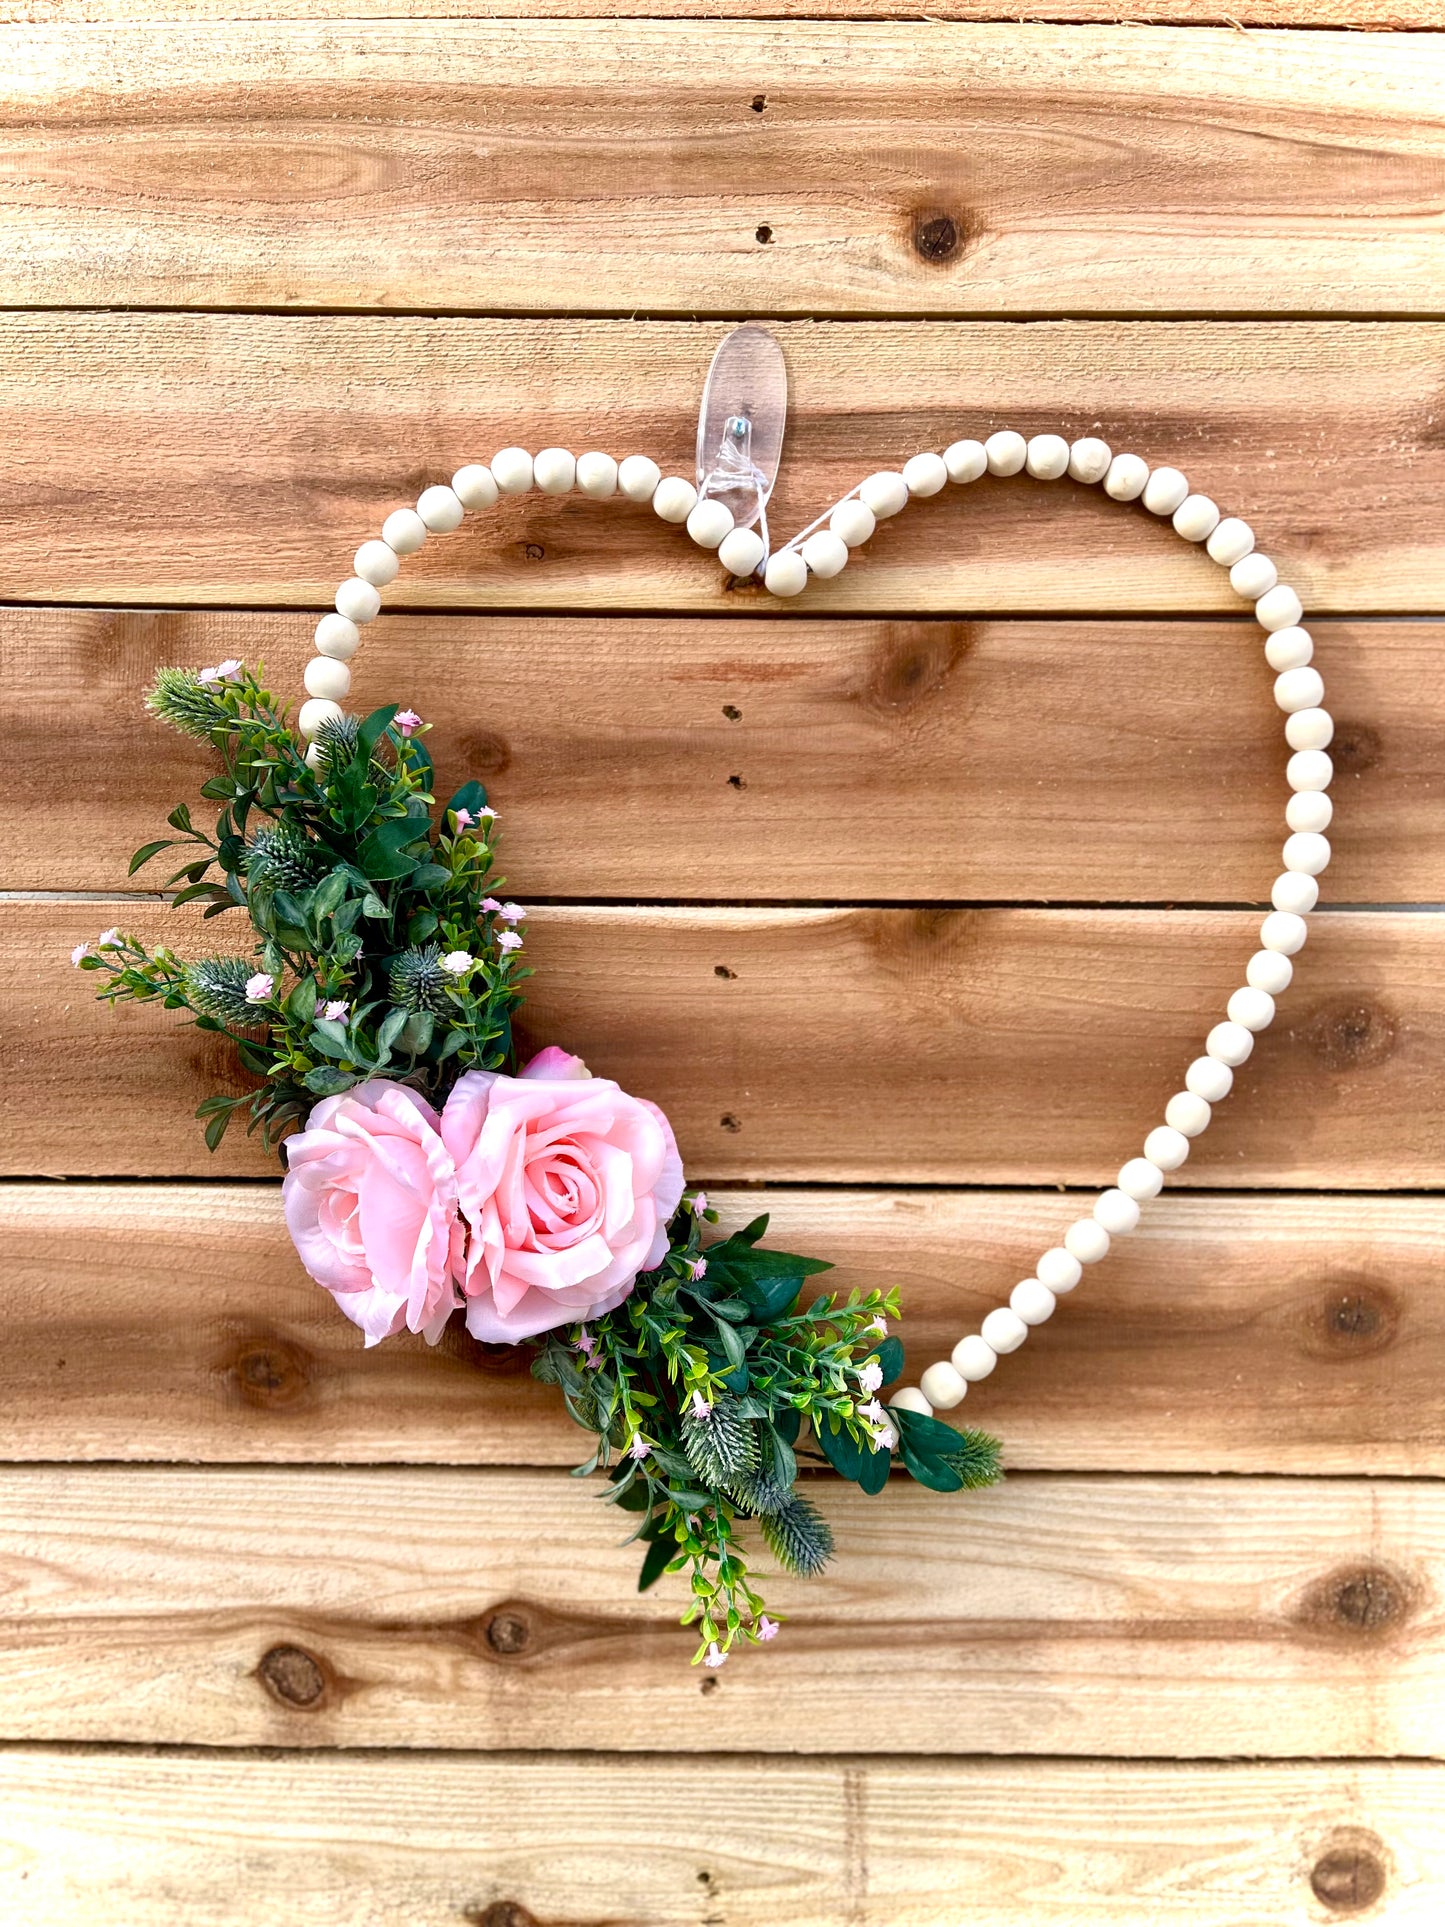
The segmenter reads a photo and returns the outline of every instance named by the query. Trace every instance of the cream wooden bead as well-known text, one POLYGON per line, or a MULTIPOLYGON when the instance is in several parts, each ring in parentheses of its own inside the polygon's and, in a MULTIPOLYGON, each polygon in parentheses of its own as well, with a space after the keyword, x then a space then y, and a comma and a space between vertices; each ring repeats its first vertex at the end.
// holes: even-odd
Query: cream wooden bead
POLYGON ((1104 493, 1112 499, 1121 503, 1135 500, 1142 494, 1149 478, 1149 465, 1135 454, 1125 453, 1113 457, 1103 482, 1104 493))
POLYGON ((1010 1295, 1009 1306, 1028 1326, 1035 1326, 1047 1321, 1056 1309, 1057 1301, 1055 1294, 1037 1278, 1029 1278, 1016 1285, 1010 1295))
POLYGON ((1152 1129, 1146 1137, 1143 1148, 1144 1158, 1162 1171, 1171 1172, 1181 1167, 1189 1156, 1190 1140, 1183 1132, 1167 1124, 1152 1129))
POLYGON ((956 1344, 951 1355, 951 1363, 963 1378, 971 1383, 979 1382, 991 1374, 998 1362, 998 1355, 980 1334, 969 1334, 956 1344))
POLYGON ((981 1336, 996 1354, 1005 1355, 1017 1350, 1027 1337, 1028 1325, 1009 1307, 995 1307, 982 1321, 981 1336))
POLYGON ((816 532, 804 541, 801 553, 810 573, 824 580, 837 576, 847 564, 849 553, 846 543, 830 530, 824 529, 816 532))
POLYGON ((1310 832, 1297 832, 1287 838, 1283 847, 1283 860, 1287 870, 1316 878, 1328 867, 1332 849, 1327 838, 1321 834, 1310 832))
POLYGON ((1163 1173, 1157 1165, 1142 1157, 1129 1159, 1121 1168, 1117 1180, 1118 1188, 1129 1198, 1142 1204, 1158 1196, 1163 1184, 1163 1173))
POLYGON ((354 622, 338 613, 324 615, 317 624, 314 635, 315 646, 319 653, 340 661, 348 661, 356 652, 360 644, 360 630, 354 622))
POLYGON ((1288 716, 1285 727, 1286 741, 1293 750, 1326 749, 1332 740, 1334 731, 1333 718, 1329 712, 1320 706, 1295 712, 1288 716))
POLYGON ((303 674, 304 686, 309 696, 339 701, 349 693, 351 682, 351 670, 345 661, 321 655, 308 662, 303 674))
POLYGON ((944 452, 943 458, 951 481, 955 484, 964 485, 978 479, 986 473, 988 468, 987 453, 982 443, 971 439, 962 439, 949 446, 944 452))
POLYGON ((1304 946, 1308 933, 1308 926, 1303 915, 1286 911, 1275 910, 1262 921, 1260 932, 1260 941, 1264 947, 1286 956, 1293 956, 1304 946))
POLYGON ((297 717, 297 729, 304 738, 314 738, 326 722, 341 721, 344 713, 336 701, 324 698, 312 698, 301 705, 297 717))
POLYGON ((920 1390, 935 1410, 951 1410, 963 1401, 968 1388, 967 1383, 948 1360, 940 1360, 929 1366, 920 1376, 920 1390))
POLYGON ((893 471, 878 471, 866 478, 858 489, 858 499, 872 511, 878 521, 899 513, 908 501, 908 490, 901 474, 893 471))
POLYGON ((1246 983, 1276 998, 1289 987, 1293 976, 1293 965, 1289 957, 1277 951, 1262 948, 1251 957, 1246 968, 1246 983))
POLYGON ((1255 599, 1267 592, 1277 583, 1277 567, 1266 555, 1253 551, 1230 568, 1230 582, 1235 592, 1247 599, 1255 599))
POLYGON ((1165 1106, 1165 1125, 1191 1139, 1203 1132, 1210 1122, 1212 1113, 1210 1103, 1195 1093, 1186 1090, 1175 1094, 1165 1106))
POLYGON ((1186 540, 1195 543, 1204 542, 1213 532, 1220 521, 1220 511, 1211 498, 1201 494, 1190 494, 1173 513, 1172 524, 1176 533, 1186 540))
POLYGON ((1176 468, 1164 466, 1152 471, 1142 497, 1144 507, 1157 516, 1172 516, 1189 495, 1189 484, 1184 474, 1176 468))
POLYGON ((1304 710, 1316 708, 1321 704, 1324 694, 1323 679, 1315 668, 1308 666, 1287 669, 1276 677, 1273 693, 1277 706, 1288 715, 1304 710))
POLYGON ((1042 434, 1030 438, 1026 446, 1025 468, 1027 473, 1035 479, 1050 481, 1062 478, 1068 471, 1070 460, 1069 444, 1060 436, 1053 434, 1042 434))
POLYGON ((417 501, 417 512, 429 531, 440 533, 451 532, 460 526, 465 514, 464 506, 454 490, 447 485, 437 484, 423 490, 417 501))
POLYGON ((1255 607, 1256 618, 1265 630, 1272 631, 1299 624, 1303 611, 1299 595, 1287 584, 1277 583, 1258 598, 1255 607))
POLYGON ((721 565, 735 576, 746 578, 752 576, 763 558, 764 544, 761 535, 754 529, 734 528, 720 544, 717 553, 721 565))
POLYGON ((1110 1244, 1110 1234, 1097 1220, 1092 1217, 1075 1221, 1066 1232, 1063 1240, 1064 1248, 1085 1265, 1098 1262, 1107 1254, 1110 1244))
POLYGON ((385 518, 380 537, 400 556, 416 553, 423 547, 427 537, 426 525, 413 508, 395 510, 385 518))
POLYGON ((318 742, 313 741, 308 744, 304 757, 305 764, 314 771, 319 769, 323 766, 324 760, 323 752, 318 742))
POLYGON ((500 498, 500 490, 490 468, 485 465, 472 463, 461 466, 451 478, 451 487, 468 512, 476 512, 494 507, 500 498))
POLYGON ((1273 997, 1267 992, 1246 984, 1233 992, 1226 1007, 1229 1020, 1251 1032, 1258 1032, 1268 1027, 1274 1018, 1276 1008, 1273 997))
POLYGON ((618 487, 618 464, 614 458, 602 451, 588 451, 578 457, 576 468, 576 486, 581 493, 593 499, 608 499, 614 496, 618 487))
POLYGON ((933 1407, 925 1395, 918 1388, 906 1387, 890 1395, 888 1403, 891 1407, 928 1417, 933 1415, 933 1407))
POLYGON ((1314 792, 1326 790, 1333 778, 1333 761, 1323 749, 1303 749, 1291 756, 1286 767, 1286 779, 1291 790, 1298 792, 1314 792))
POLYGON ((1290 830, 1298 832, 1322 832, 1329 828, 1333 814, 1333 804, 1329 794, 1318 791, 1306 791, 1291 794, 1286 805, 1286 821, 1290 830))
POLYGON ((523 448, 511 446, 498 451, 493 457, 489 465, 495 481, 502 494, 512 495, 524 493, 532 488, 534 476, 532 454, 523 448))
POLYGON ((359 626, 374 619, 379 612, 381 600, 379 591, 375 586, 357 577, 352 577, 340 584, 336 593, 335 604, 337 612, 359 626))
POLYGON ((1027 457, 1027 444, 1023 436, 1013 431, 998 431, 988 437, 984 444, 989 473, 1007 478, 1023 471, 1027 457))
POLYGON ((533 475, 535 486, 542 492, 552 495, 561 495, 571 492, 576 485, 577 469, 576 457, 571 451, 557 447, 550 447, 539 451, 533 460, 533 475))
POLYGON ((1214 1025, 1208 1034, 1205 1045, 1206 1054, 1233 1069, 1237 1068, 1247 1060, 1253 1050, 1254 1040, 1252 1032, 1235 1021, 1231 1020, 1214 1025))
POLYGON ((1282 672, 1303 667, 1311 662, 1313 654, 1313 639, 1307 630, 1298 625, 1291 625, 1267 635, 1265 647, 1266 660, 1272 669, 1282 672))
POLYGON ((1099 484, 1108 473, 1113 459, 1109 445, 1097 437, 1084 437, 1074 442, 1070 448, 1067 472, 1071 479, 1087 485, 1099 484))
POLYGON ((686 520, 687 533, 698 546, 709 551, 717 550, 734 527, 734 517, 725 504, 714 498, 703 498, 696 503, 686 520))
POLYGON ((618 468, 617 481, 623 495, 633 502, 650 502, 662 478, 659 465, 647 456, 633 455, 623 459, 618 468))
POLYGON ((1285 870, 1276 879, 1271 891, 1271 903, 1275 910, 1292 912, 1302 917, 1308 915, 1318 905, 1319 885, 1317 879, 1307 874, 1285 870))
POLYGON ((374 539, 360 545, 353 559, 354 573, 361 579, 379 588, 386 586, 396 578, 400 565, 396 552, 384 541, 374 539))
POLYGON ((769 557, 764 575, 764 583, 769 592, 780 597, 791 597, 800 593, 806 585, 808 576, 807 566, 799 552, 785 548, 769 557))
POLYGON ((1082 1261, 1064 1246, 1060 1245, 1049 1249, 1040 1258, 1036 1266, 1036 1273, 1040 1281, 1057 1294, 1064 1294, 1076 1288, 1083 1275, 1082 1261))
POLYGON ((1222 1101, 1229 1095, 1233 1084, 1233 1070, 1226 1064, 1205 1054, 1193 1060, 1186 1073, 1185 1080, 1186 1089, 1212 1105, 1222 1101))
POLYGON ((839 504, 830 517, 828 526, 831 531, 851 549, 867 542, 876 530, 877 519, 872 510, 863 502, 855 498, 839 504))
POLYGON ((1104 1191, 1094 1204, 1092 1216, 1112 1237, 1130 1234, 1140 1223, 1141 1211, 1140 1204, 1116 1187, 1104 1191))
POLYGON ((901 475, 911 497, 930 497, 942 491, 949 479, 947 466, 942 457, 935 453, 922 452, 913 456, 902 466, 901 475))
POLYGON ((664 522, 675 525, 685 523, 697 502, 697 491, 694 485, 683 477, 671 476, 660 479, 652 499, 652 509, 664 522))
POLYGON ((1206 549, 1212 560, 1226 568, 1230 568, 1253 550, 1255 541, 1254 532, 1248 523, 1239 518, 1228 517, 1219 521, 1207 538, 1206 549))

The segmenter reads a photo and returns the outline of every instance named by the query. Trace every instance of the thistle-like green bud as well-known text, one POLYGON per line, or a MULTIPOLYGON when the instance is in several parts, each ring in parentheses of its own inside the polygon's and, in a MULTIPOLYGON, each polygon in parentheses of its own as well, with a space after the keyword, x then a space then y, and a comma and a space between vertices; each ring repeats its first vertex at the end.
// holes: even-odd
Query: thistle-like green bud
POLYGON ((328 866, 329 860, 295 823, 283 820, 260 825, 246 853, 245 868, 250 884, 269 890, 284 890, 294 894, 312 888, 328 866))
POLYGON ((800 1576, 811 1577, 820 1572, 832 1555, 834 1548, 833 1534, 827 1524, 806 1499, 794 1492, 780 1511, 762 1516, 761 1529, 771 1551, 785 1569, 800 1576))
POLYGON ((730 1402, 718 1400, 704 1416, 689 1408, 684 1411, 682 1429, 684 1449, 692 1467, 708 1486, 726 1489, 756 1470, 759 1458, 756 1428, 751 1421, 739 1418, 730 1402))
POLYGON ((359 725, 358 720, 349 714, 323 722, 314 740, 322 763, 321 775, 324 780, 331 780, 351 759, 357 746, 359 725))
POLYGON ((783 1484, 774 1474, 760 1470, 746 1473, 731 1481, 728 1488, 734 1498, 750 1514, 757 1517, 775 1514, 788 1504, 793 1488, 783 1484))
POLYGON ((440 946, 433 943, 408 948, 400 953, 393 962, 389 978, 390 995, 394 1004, 410 1012, 430 1011, 441 1014, 451 1007, 446 992, 457 980, 442 968, 440 946))
POLYGON ((247 996, 246 985, 256 971, 255 959, 232 956, 215 956, 187 965, 184 970, 182 988, 190 1007, 199 1013, 227 1022, 255 1025, 259 1019, 257 1009, 247 996))
POLYGON ((232 720, 217 690, 204 683, 194 671, 177 668, 164 668, 159 671, 145 698, 146 707, 155 715, 183 733, 207 743, 217 728, 230 728, 232 720))

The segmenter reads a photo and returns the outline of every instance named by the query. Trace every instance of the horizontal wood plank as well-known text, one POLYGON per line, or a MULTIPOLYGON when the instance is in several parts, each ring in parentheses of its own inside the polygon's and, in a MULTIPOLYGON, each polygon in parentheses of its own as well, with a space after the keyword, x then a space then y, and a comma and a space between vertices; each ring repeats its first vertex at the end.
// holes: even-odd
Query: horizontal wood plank
POLYGON ((827 1751, 856 1747, 863 1707, 870 1751, 1208 1757, 1439 1757, 1445 1750, 1445 1486, 1433 1481, 1140 1479, 1025 1475, 991 1492, 943 1498, 904 1483, 881 1504, 851 1489, 819 1488, 843 1549, 827 1577, 769 1580, 768 1597, 787 1622, 772 1648, 739 1654, 715 1680, 691 1666, 676 1583, 636 1593, 636 1548, 619 1548, 619 1515, 564 1472, 24 1467, 0 1472, 0 1733, 9 1738, 349 1746, 827 1751))
POLYGON ((1438 1824, 1442 1770, 1426 1763, 1175 1766, 1049 1762, 697 1759, 388 1757, 235 1757, 15 1748, 0 1754, 0 1891, 11 1927, 86 1927, 122 1905, 127 1927, 272 1927, 282 1893, 289 1927, 374 1927, 404 1921, 523 1927, 542 1920, 578 1927, 700 1927, 822 1927, 1313 1927, 1368 1894, 1393 1927, 1434 1927, 1445 1869, 1438 1824))
MULTIPOLYGON (((1435 0, 726 0, 725 8, 718 0, 186 0, 186 17, 193 20, 357 19, 561 19, 646 17, 712 21, 719 17, 841 21, 867 19, 1025 23, 1158 24, 1218 27, 1346 28, 1379 31, 1437 28, 1440 23, 1435 0)), ((136 22, 150 24, 163 10, 156 0, 0 0, 0 22, 41 24, 136 22)))
MULTIPOLYGON (((6 1252, 5 1341, 0 1350, 0 1455, 7 1459, 576 1464, 586 1443, 553 1391, 530 1378, 526 1354, 474 1345, 455 1322, 438 1349, 406 1336, 371 1351, 298 1265, 271 1186, 0 1186, 0 1244, 6 1252)), ((1223 1196, 1166 1196, 1023 1349, 969 1395, 966 1418, 1001 1435, 1009 1468, 1445 1474, 1445 1308, 1438 1293, 1445 1199, 1223 1196)), ((911 1377, 954 1346, 1077 1215, 1078 1199, 1047 1194, 769 1191, 712 1192, 727 1229, 765 1209, 776 1245, 835 1260, 830 1289, 899 1287, 911 1377)))
MULTIPOLYGON (((513 887, 539 898, 1227 901, 1280 841, 1284 749, 1253 622, 1132 624, 529 618, 391 617, 371 629, 351 700, 360 709, 397 696, 440 718, 430 741, 446 789, 480 774, 505 817, 503 856, 513 887)), ((208 753, 147 717, 139 693, 157 666, 262 659, 277 690, 299 690, 312 624, 303 615, 12 609, 0 611, 0 711, 9 751, 0 770, 0 814, 7 825, 0 888, 102 891, 124 889, 128 857, 210 773, 208 753), (84 766, 88 781, 68 799, 66 837, 54 836, 54 772, 84 766)), ((1333 899, 1380 902, 1445 900, 1445 776, 1437 747, 1445 730, 1444 623, 1324 622, 1314 631, 1336 721, 1333 899)))
POLYGON ((1445 41, 1341 34, 1244 35, 1226 26, 1184 36, 1168 28, 773 21, 185 21, 131 29, 11 28, 0 35, 0 303, 22 306, 291 307, 515 312, 898 314, 1440 313, 1445 274, 1445 41))
MULTIPOLYGON (((6 448, 7 591, 20 601, 328 606, 358 543, 422 486, 513 442, 650 451, 665 467, 692 472, 697 395, 721 325, 659 322, 16 312, 0 317, 0 436, 6 448)), ((1434 506, 1445 488, 1445 438, 1438 429, 1445 332, 1428 324, 783 323, 791 386, 788 455, 770 515, 779 536, 795 531, 875 468, 995 427, 1091 434, 1184 469, 1196 486, 1250 521, 1312 612, 1435 613, 1445 606, 1445 559, 1434 506)), ((766 611, 777 618, 834 611, 900 613, 1240 611, 1224 572, 1137 506, 1119 508, 1095 489, 991 480, 911 506, 839 577, 784 606, 758 588, 735 590, 713 560, 642 506, 530 495, 510 501, 419 556, 387 597, 391 606, 766 611)))
MULTIPOLYGON (((1238 983, 1257 938, 1258 912, 570 909, 537 910, 530 921, 526 1041, 565 1041, 597 1070, 665 1107, 694 1179, 1090 1184, 1107 1181, 1143 1140, 1238 983)), ((1436 1187, 1445 1175, 1445 1124, 1437 1098, 1445 1066, 1445 918, 1410 913, 1320 914, 1292 987, 1187 1166, 1188 1183, 1213 1187, 1304 1185, 1356 1190, 1436 1187)), ((151 1005, 110 1010, 95 1000, 90 976, 69 974, 70 949, 116 921, 192 956, 227 944, 226 925, 135 901, 0 904, 0 1031, 8 1087, 25 1093, 0 1122, 0 1173, 17 1176, 274 1174, 275 1165, 233 1131, 217 1157, 206 1153, 192 1111, 215 1088, 241 1089, 226 1046, 151 1005)))

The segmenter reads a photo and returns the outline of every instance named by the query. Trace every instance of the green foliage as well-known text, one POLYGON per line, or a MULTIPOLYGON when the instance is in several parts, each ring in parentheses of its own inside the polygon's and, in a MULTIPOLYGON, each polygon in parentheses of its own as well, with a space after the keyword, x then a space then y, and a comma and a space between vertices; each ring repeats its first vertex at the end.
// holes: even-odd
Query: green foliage
POLYGON ((255 1025, 262 1013, 247 995, 246 985, 256 971, 255 960, 236 956, 213 956, 185 966, 182 975, 183 994, 189 1007, 199 1014, 228 1023, 255 1025))
POLYGON ((811 1577, 820 1572, 832 1556, 834 1545, 832 1531, 813 1505, 802 1495, 795 1493, 777 1511, 763 1515, 761 1529, 768 1546, 785 1570, 804 1577, 811 1577))

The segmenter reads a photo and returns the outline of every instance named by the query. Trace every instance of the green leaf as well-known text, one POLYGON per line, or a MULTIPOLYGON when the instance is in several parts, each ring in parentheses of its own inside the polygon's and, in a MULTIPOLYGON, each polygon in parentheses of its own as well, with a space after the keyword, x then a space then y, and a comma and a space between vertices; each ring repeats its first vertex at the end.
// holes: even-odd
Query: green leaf
POLYGON ((315 1015, 318 998, 316 979, 308 975, 300 980, 286 1000, 285 1009, 288 1018, 299 1025, 309 1024, 315 1015))
POLYGON ((180 803, 167 817, 167 822, 173 827, 188 834, 193 833, 193 827, 188 806, 184 803, 180 803))
POLYGON ((882 1385, 890 1385, 901 1376, 904 1365, 904 1346, 896 1336, 888 1336, 883 1339, 876 1349, 876 1355, 883 1375, 882 1385))
POLYGON ((357 751, 354 763, 359 762, 363 769, 368 765, 381 737, 399 712, 400 705, 394 703, 372 711, 359 725, 357 740, 357 751))
POLYGON ((640 1570, 637 1589, 639 1593, 647 1591, 662 1577, 671 1561, 677 1554, 677 1546, 674 1539, 669 1535, 652 1540, 648 1546, 640 1570))
POLYGON ((428 909, 415 912, 408 921, 406 939, 408 945, 419 945, 425 942, 435 934, 439 927, 440 919, 434 911, 428 909))
POLYGON ((730 1366, 734 1368, 744 1365, 746 1360, 746 1349, 741 1336, 737 1329, 724 1319, 716 1319, 713 1324, 722 1350, 730 1366))
POLYGON ((964 1482, 959 1472, 943 1461, 917 1455, 904 1444, 901 1451, 905 1468, 917 1482, 932 1490, 948 1493, 962 1489, 964 1482))
POLYGON ((857 1482, 863 1492, 874 1497, 882 1491, 889 1477, 892 1464, 892 1453, 882 1449, 873 1449, 861 1452, 860 1467, 857 1482))
POLYGON ((177 893, 172 900, 173 907, 178 907, 190 901, 203 900, 230 907, 232 901, 229 891, 217 884, 197 883, 177 893))
POLYGON ((418 892, 429 892, 445 886, 451 880, 451 872, 443 866, 435 863, 424 862, 411 873, 408 888, 418 892))
POLYGON ((768 1427, 773 1449, 773 1462, 776 1476, 783 1485, 790 1486, 796 1481, 797 1473, 796 1458, 790 1441, 785 1439, 777 1426, 768 1427))
POLYGON ((362 914, 372 920, 386 919, 388 912, 385 903, 373 893, 369 893, 362 899, 362 914))
POLYGON ((815 1427, 815 1435, 821 1450, 835 1470, 845 1479, 855 1482, 859 1480, 864 1450, 841 1423, 835 1433, 829 1421, 823 1420, 815 1427))
POLYGON ((348 880, 344 870, 332 872, 320 883, 312 894, 311 903, 311 916, 317 920, 330 915, 338 908, 347 894, 348 880))
POLYGON ((358 1081, 355 1075, 342 1072, 329 1064, 315 1067, 307 1073, 303 1081, 306 1089, 319 1096, 326 1096, 338 1094, 352 1087, 358 1081))
POLYGON ((756 1320, 762 1324, 769 1324, 786 1315, 792 1308, 800 1292, 802 1281, 798 1276, 780 1274, 765 1280, 743 1279, 739 1288, 746 1293, 756 1320))
POLYGON ((384 1059, 408 1022, 409 1013, 401 1009, 392 1009, 380 1025, 378 1033, 378 1054, 384 1059))
POLYGON ((399 1049, 412 1056, 418 1056, 426 1052, 432 1040, 435 1021, 434 1014, 428 1010, 409 1014, 407 1021, 399 1033, 396 1041, 399 1049))
POLYGON ((229 1125, 233 1113, 229 1109, 224 1112, 219 1112, 210 1118, 205 1127, 204 1136, 206 1148, 213 1153, 218 1147, 229 1125))
POLYGON ((485 805, 487 800, 486 791, 480 782, 472 780, 462 785, 447 802, 445 808, 447 812, 466 810, 475 817, 485 805))
POLYGON ((135 852, 130 861, 128 875, 134 875, 137 870, 152 859, 163 850, 172 846, 174 839, 162 839, 145 844, 135 852))
POLYGON ((407 817, 387 820, 368 836, 358 851, 358 862, 368 879, 375 881, 395 880, 410 875, 418 866, 416 859, 404 854, 405 847, 418 841, 418 825, 415 819, 407 817))

